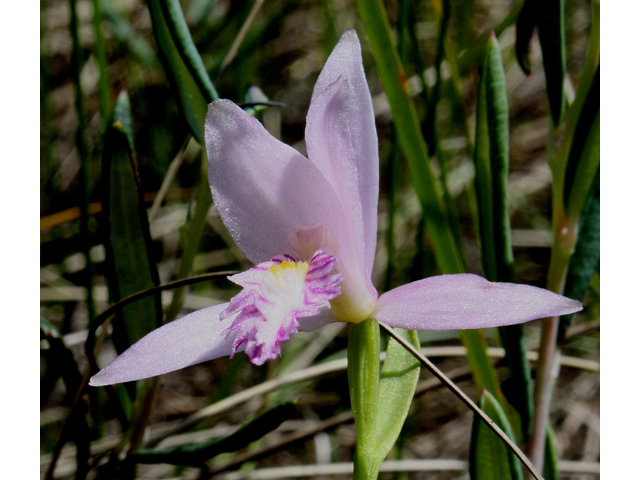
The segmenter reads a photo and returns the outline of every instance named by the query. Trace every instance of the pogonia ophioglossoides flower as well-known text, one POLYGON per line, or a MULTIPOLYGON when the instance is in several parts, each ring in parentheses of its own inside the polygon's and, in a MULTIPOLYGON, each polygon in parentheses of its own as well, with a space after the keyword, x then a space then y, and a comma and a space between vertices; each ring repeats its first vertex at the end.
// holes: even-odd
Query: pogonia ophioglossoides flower
POLYGON ((205 128, 211 190, 218 212, 237 245, 256 266, 229 279, 244 289, 228 303, 194 312, 164 326, 144 337, 91 379, 91 385, 104 385, 146 378, 244 350, 257 366, 279 355, 279 344, 299 331, 310 331, 332 321, 359 322, 371 317, 397 328, 424 330, 476 329, 514 324, 544 317, 573 313, 583 308, 580 303, 533 286, 489 282, 473 274, 442 275, 414 282, 378 296, 371 279, 376 244, 379 177, 378 147, 371 98, 364 74, 359 41, 354 30, 344 33, 320 74, 312 96, 305 134, 308 158, 271 136, 258 121, 228 100, 217 100, 209 106, 205 128))

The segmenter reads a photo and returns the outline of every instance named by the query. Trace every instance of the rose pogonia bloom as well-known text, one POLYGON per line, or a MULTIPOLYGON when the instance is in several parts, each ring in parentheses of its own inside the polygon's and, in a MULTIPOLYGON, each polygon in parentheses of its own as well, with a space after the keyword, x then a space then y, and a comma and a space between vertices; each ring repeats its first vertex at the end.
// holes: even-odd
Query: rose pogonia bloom
POLYGON ((363 70, 359 40, 354 30, 345 33, 328 59, 315 86, 307 118, 305 134, 308 158, 271 136, 256 119, 228 100, 217 100, 210 105, 204 127, 209 167, 208 175, 214 202, 235 243, 256 266, 229 279, 244 289, 228 303, 196 311, 149 333, 91 379, 90 385, 98 386, 147 378, 244 350, 255 365, 280 355, 280 343, 299 331, 310 331, 330 322, 340 321, 357 323, 372 317, 393 327, 422 330, 476 329, 516 324, 539 318, 573 313, 582 309, 581 303, 539 288, 523 285, 490 282, 473 274, 441 275, 405 285, 378 296, 371 279, 376 244, 379 179, 378 145, 371 98, 363 70))

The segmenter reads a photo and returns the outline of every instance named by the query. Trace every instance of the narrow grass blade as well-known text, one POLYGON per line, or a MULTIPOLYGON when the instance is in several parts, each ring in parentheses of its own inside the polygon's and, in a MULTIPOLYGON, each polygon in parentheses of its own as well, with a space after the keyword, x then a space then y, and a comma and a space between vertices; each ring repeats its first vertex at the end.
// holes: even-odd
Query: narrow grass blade
POLYGON ((449 191, 447 182, 448 174, 447 172, 449 159, 445 151, 442 149, 439 136, 436 131, 435 136, 436 152, 435 156, 440 169, 439 184, 441 189, 444 206, 449 223, 457 246, 459 251, 463 252, 463 240, 461 227, 454 198, 449 191))
POLYGON ((388 211, 388 223, 386 235, 387 261, 384 290, 388 291, 392 289, 393 285, 394 266, 396 250, 395 237, 395 228, 397 205, 397 194, 399 182, 401 154, 396 132, 394 129, 391 139, 391 147, 387 162, 387 167, 388 189, 387 195, 388 211))
MULTIPOLYGON (((576 247, 569 264, 566 282, 563 294, 568 297, 579 300, 583 299, 591 279, 596 271, 600 258, 600 211, 599 174, 596 179, 592 196, 588 202, 580 222, 576 247)), ((573 319, 574 315, 567 315, 560 318, 557 343, 563 343, 566 332, 569 328, 573 319)))
MULTIPOLYGON (((448 27, 451 16, 451 6, 449 0, 442 1, 438 0, 432 3, 440 24, 434 66, 436 77, 435 84, 427 95, 428 86, 424 82, 424 75, 420 75, 423 85, 423 101, 427 107, 422 119, 421 128, 425 135, 429 157, 436 157, 440 171, 438 182, 441 190, 445 215, 450 224, 452 232, 459 251, 462 252, 462 237, 457 213, 454 201, 448 190, 447 183, 447 161, 445 153, 441 147, 440 140, 436 126, 436 109, 442 95, 444 80, 441 72, 443 61, 448 54, 448 27)), ((410 28, 408 29, 412 37, 415 52, 416 64, 424 72, 423 64, 420 53, 418 40, 415 36, 415 25, 409 21, 410 28)), ((457 82, 457 64, 451 67, 451 82, 457 82)))
MULTIPOLYGON (((181 107, 195 139, 202 145, 204 144, 204 123, 208 103, 219 97, 211 81, 193 42, 178 0, 147 0, 154 24, 154 34, 162 52, 166 70, 174 88, 177 92, 181 107), (157 38, 169 34, 169 38, 157 38)), ((179 279, 187 277, 191 273, 193 263, 201 238, 207 214, 212 204, 212 200, 206 178, 206 159, 203 152, 203 172, 198 190, 195 216, 185 225, 183 239, 184 251, 180 263, 178 274, 179 279)), ((183 287, 176 290, 166 316, 168 321, 175 319, 182 305, 186 291, 183 287)))
MULTIPOLYGON (((402 157, 397 133, 392 126, 390 145, 390 150, 387 159, 386 171, 388 188, 387 193, 388 222, 386 234, 387 262, 385 276, 384 291, 390 291, 393 285, 394 265, 396 251, 395 236, 395 229, 397 205, 397 194, 399 185, 400 169, 400 164, 402 157)), ((406 64, 409 49, 407 38, 411 38, 413 34, 411 27, 410 16, 411 5, 409 0, 400 0, 398 4, 398 50, 401 64, 406 64)), ((426 94, 426 84, 423 79, 423 94, 426 94)), ((415 55, 421 56, 418 50, 415 55)))
MULTIPOLYGON (((475 415, 472 429, 469 462, 469 471, 471 480, 520 480, 524 479, 522 470, 517 458, 497 436, 475 415)), ((483 391, 479 400, 479 407, 484 412, 514 441, 514 436, 506 415, 498 401, 489 392, 483 391)))
POLYGON ((189 2, 186 13, 186 17, 190 25, 197 25, 206 20, 210 14, 212 10, 218 2, 217 0, 194 0, 189 2))
POLYGON ((482 74, 478 90, 476 120, 476 141, 474 155, 474 163, 476 170, 475 183, 479 217, 482 258, 485 276, 491 281, 514 281, 513 258, 510 234, 510 222, 508 208, 507 178, 509 161, 509 138, 508 105, 505 80, 500 48, 495 36, 491 36, 487 45, 482 74))
MULTIPOLYGON (((114 302, 132 294, 156 286, 159 282, 157 268, 151 257, 151 242, 146 211, 140 186, 133 144, 133 134, 131 128, 131 115, 128 96, 122 92, 115 106, 112 120, 105 134, 102 166, 103 239, 107 255, 107 276, 110 294, 114 302)), ((159 296, 147 298, 123 308, 114 324, 113 340, 118 351, 123 351, 153 329, 161 325, 162 313, 159 296)))
POLYGON ((600 159, 600 69, 599 64, 580 112, 579 117, 573 137, 567 162, 564 186, 564 201, 568 219, 575 219, 580 218, 590 194, 595 176, 599 169, 600 159))
MULTIPOLYGON (((586 56, 575 93, 575 98, 567 112, 564 133, 564 141, 558 155, 549 157, 548 161, 553 173, 554 183, 559 182, 558 186, 564 187, 569 154, 578 124, 580 122, 583 106, 590 92, 594 77, 599 68, 600 48, 600 1, 593 1, 591 5, 591 30, 589 34, 586 56)), ((559 192, 566 207, 567 199, 564 192, 559 192)))
POLYGON ((542 51, 543 63, 545 73, 547 94, 552 118, 555 125, 558 126, 562 118, 565 106, 564 81, 567 69, 566 61, 564 0, 540 0, 536 3, 537 13, 536 11, 539 38, 542 51))
POLYGON ((263 4, 265 0, 255 0, 255 1, 248 15, 245 19, 232 44, 224 58, 218 71, 217 82, 226 68, 233 60, 237 54, 240 47, 263 4))
POLYGON ((480 392, 484 389, 490 392, 496 397, 503 401, 504 399, 493 363, 487 354, 487 343, 483 332, 479 330, 461 330, 459 333, 464 345, 467 350, 467 358, 477 391, 480 392))
POLYGON ((407 84, 405 75, 392 36, 388 20, 381 1, 377 0, 369 1, 359 0, 358 5, 368 36, 377 69, 390 104, 393 119, 399 141, 408 161, 413 185, 420 200, 430 238, 433 243, 438 266, 443 273, 457 273, 463 271, 463 260, 446 214, 440 191, 433 172, 430 167, 426 144, 422 136, 419 120, 407 84))
POLYGON ((125 450, 129 453, 139 448, 143 440, 152 416, 160 382, 160 377, 153 377, 144 379, 136 384, 137 389, 135 402, 132 404, 130 417, 131 421, 128 429, 122 436, 116 451, 118 458, 125 450))
MULTIPOLYGON (((225 70, 225 75, 230 77, 235 73, 243 76, 247 74, 242 72, 241 65, 245 64, 244 61, 254 58, 257 50, 263 47, 271 39, 277 36, 281 26, 281 19, 286 17, 291 12, 296 9, 296 2, 270 2, 270 8, 261 12, 261 20, 248 31, 233 59, 225 70)), ((229 12, 229 18, 222 22, 223 26, 219 31, 212 27, 206 34, 207 38, 221 37, 228 38, 229 44, 241 27, 241 22, 237 21, 249 14, 250 5, 247 1, 242 10, 233 15, 229 12)), ((208 58, 205 67, 212 78, 216 78, 226 55, 220 53, 208 58)), ((243 94, 239 90, 238 95, 243 94)), ((332 47, 336 44, 332 42, 332 47)))
POLYGON ((430 96, 430 101, 427 107, 426 121, 427 133, 426 141, 428 146, 430 157, 436 154, 437 135, 436 134, 436 108, 439 100, 443 80, 441 74, 441 68, 445 53, 445 46, 447 30, 451 14, 451 6, 449 0, 445 0, 440 3, 439 14, 440 28, 438 36, 435 60, 434 65, 436 76, 436 80, 430 96))
MULTIPOLYGON (((487 44, 478 90, 476 116, 476 139, 474 155, 474 163, 476 171, 475 182, 483 269, 487 279, 492 281, 515 282, 508 199, 508 188, 507 183, 509 159, 509 142, 508 103, 505 78, 500 47, 495 35, 491 35, 487 44)), ((498 328, 506 354, 511 381, 510 403, 517 409, 520 416, 522 432, 526 437, 530 428, 533 405, 532 401, 530 365, 527 359, 522 327, 518 325, 498 328)), ((495 397, 502 399, 497 391, 486 387, 495 397)))
POLYGON ((188 31, 179 5, 174 5, 175 0, 148 0, 147 2, 151 17, 155 39, 164 68, 177 100, 181 111, 194 137, 200 144, 204 144, 204 121, 207 110, 207 105, 217 97, 215 90, 206 72, 188 31))
POLYGON ((191 35, 184 17, 179 0, 165 0, 160 2, 168 27, 174 42, 185 64, 199 88, 208 104, 219 97, 212 82, 207 73, 201 58, 191 37, 191 35))
POLYGON ((178 465, 200 465, 222 453, 233 452, 243 449, 253 442, 263 437, 277 428, 286 420, 290 419, 295 413, 295 402, 285 402, 273 408, 249 422, 228 436, 203 443, 172 448, 160 449, 138 450, 128 457, 128 461, 139 464, 157 464, 162 463, 178 465))

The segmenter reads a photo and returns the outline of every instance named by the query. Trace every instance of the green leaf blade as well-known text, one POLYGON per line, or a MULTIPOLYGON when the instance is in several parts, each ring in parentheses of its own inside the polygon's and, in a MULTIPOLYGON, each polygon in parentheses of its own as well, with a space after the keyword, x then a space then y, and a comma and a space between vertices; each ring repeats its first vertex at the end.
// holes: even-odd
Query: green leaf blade
POLYGON ((499 262, 498 255, 505 231, 499 227, 509 222, 509 218, 504 219, 506 192, 503 193, 506 177, 505 173, 508 168, 508 113, 505 122, 506 104, 506 93, 499 45, 493 34, 487 44, 480 82, 478 89, 476 115, 476 139, 473 159, 476 173, 475 180, 483 267, 485 275, 489 280, 498 281, 498 268, 499 262), (506 152, 503 144, 506 140, 506 152))
MULTIPOLYGON (((114 109, 114 115, 105 135, 102 165, 102 176, 104 184, 102 199, 105 220, 103 241, 107 252, 108 270, 107 278, 111 297, 114 302, 134 293, 156 286, 159 282, 157 268, 151 257, 151 241, 145 206, 140 188, 133 144, 132 122, 128 97, 124 92, 118 99, 114 109)), ((120 353, 161 324, 162 313, 159 296, 146 298, 124 307, 114 322, 114 331, 113 338, 117 349, 120 353)))
MULTIPOLYGON (((523 480, 523 473, 519 462, 517 458, 494 432, 489 429, 476 414, 473 422, 471 440, 469 463, 470 476, 471 480, 523 480)), ((481 409, 514 441, 513 433, 507 417, 500 404, 489 392, 483 391, 478 402, 481 409)))
POLYGON ((115 38, 126 46, 138 63, 143 65, 150 70, 160 70, 161 66, 156 55, 147 39, 136 31, 128 21, 109 0, 101 0, 100 4, 105 21, 109 24, 110 29, 115 38))
POLYGON ((515 47, 517 60, 521 68, 526 75, 530 75, 531 71, 530 45, 536 25, 536 0, 525 0, 517 19, 516 28, 516 42, 515 47))
POLYGON ((200 70, 182 56, 186 50, 184 44, 178 45, 175 39, 179 38, 188 43, 186 37, 175 32, 176 17, 169 18, 166 13, 163 0, 147 0, 151 17, 155 39, 164 68, 179 105, 181 111, 194 138, 202 145, 204 144, 204 123, 209 102, 206 90, 203 86, 204 79, 200 76, 196 79, 193 72, 200 70))
POLYGON ((565 176, 564 189, 564 201, 567 212, 567 217, 574 220, 580 218, 588 199, 597 173, 599 169, 600 157, 600 66, 598 65, 588 92, 580 112, 568 157, 565 176))
POLYGON ((509 165, 509 129, 508 106, 504 69, 502 64, 501 51, 496 38, 492 35, 488 41, 478 93, 476 117, 476 147, 474 153, 474 165, 476 169, 475 183, 478 207, 483 268, 488 279, 492 281, 514 281, 513 256, 511 245, 511 231, 508 204, 508 191, 507 180, 509 165))
POLYGON ((206 69, 193 41, 185 19, 182 10, 179 0, 165 0, 160 3, 162 7, 165 18, 175 44, 185 64, 199 88, 208 104, 218 98, 218 94, 212 82, 207 73, 206 69))
MULTIPOLYGON (((390 339, 386 353, 385 361, 382 368, 378 391, 378 402, 376 428, 376 438, 377 458, 380 464, 384 461, 395 443, 401 431, 408 413, 419 377, 420 369, 420 363, 395 340, 390 339)), ((396 329, 397 332, 411 342, 416 348, 420 348, 417 332, 396 329)))
POLYGON ((558 126, 562 119, 565 107, 564 80, 567 72, 566 61, 564 0, 541 0, 536 2, 537 12, 538 33, 542 52, 543 63, 546 81, 547 96, 554 125, 558 126))
POLYGON ((500 47, 495 37, 491 37, 485 66, 486 74, 487 116, 491 175, 494 239, 496 246, 496 271, 500 281, 514 281, 513 252, 511 246, 511 230, 508 203, 508 187, 507 182, 509 166, 509 119, 506 83, 500 47))

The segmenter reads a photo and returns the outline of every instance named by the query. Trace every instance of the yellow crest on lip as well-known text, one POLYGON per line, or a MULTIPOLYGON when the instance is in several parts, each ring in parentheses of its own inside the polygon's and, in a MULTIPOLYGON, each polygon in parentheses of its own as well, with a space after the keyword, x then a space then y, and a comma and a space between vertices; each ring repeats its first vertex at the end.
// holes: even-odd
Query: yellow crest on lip
POLYGON ((273 274, 278 279, 282 273, 289 269, 297 271, 297 273, 304 277, 306 275, 309 266, 307 262, 300 262, 282 261, 280 265, 273 265, 268 268, 269 272, 273 274))

